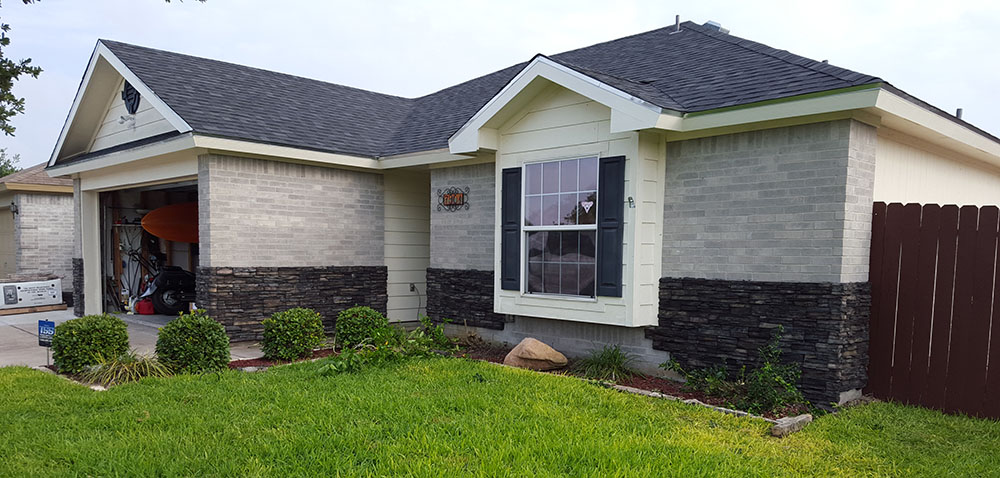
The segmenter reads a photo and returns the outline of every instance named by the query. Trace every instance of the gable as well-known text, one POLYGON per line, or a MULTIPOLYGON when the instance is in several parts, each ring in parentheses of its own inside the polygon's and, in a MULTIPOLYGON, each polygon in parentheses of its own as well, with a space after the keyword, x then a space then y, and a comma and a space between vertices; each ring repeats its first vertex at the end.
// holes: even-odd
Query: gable
POLYGON ((105 46, 99 42, 93 53, 61 133, 48 164, 52 166, 78 156, 103 150, 166 133, 191 131, 190 126, 158 97, 105 46), (139 96, 139 104, 134 114, 128 113, 122 93, 127 81, 139 96))
POLYGON ((92 152, 176 130, 159 111, 154 108, 146 98, 140 95, 139 104, 135 114, 129 114, 122 93, 125 86, 125 79, 121 77, 112 93, 111 99, 100 125, 96 132, 87 152, 92 152))

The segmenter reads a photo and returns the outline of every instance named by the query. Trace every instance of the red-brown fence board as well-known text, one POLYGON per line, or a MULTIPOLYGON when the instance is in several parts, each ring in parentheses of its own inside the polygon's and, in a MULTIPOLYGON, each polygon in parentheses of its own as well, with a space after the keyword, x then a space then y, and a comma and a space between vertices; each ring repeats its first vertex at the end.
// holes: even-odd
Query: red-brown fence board
POLYGON ((995 207, 916 205, 874 203, 873 211, 872 248, 870 257, 872 297, 868 391, 879 398, 974 415, 1000 418, 1000 285, 998 265, 1000 261, 1000 210, 995 207))

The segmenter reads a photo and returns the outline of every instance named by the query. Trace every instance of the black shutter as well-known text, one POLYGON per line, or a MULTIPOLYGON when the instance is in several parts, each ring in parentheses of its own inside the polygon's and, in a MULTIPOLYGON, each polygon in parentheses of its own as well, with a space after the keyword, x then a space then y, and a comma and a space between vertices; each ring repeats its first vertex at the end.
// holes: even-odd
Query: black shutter
POLYGON ((624 218, 625 156, 600 158, 599 174, 597 233, 597 296, 622 297, 624 218))
POLYGON ((521 210, 521 168, 508 168, 502 170, 501 195, 501 225, 502 229, 501 242, 501 289, 520 291, 520 232, 521 210))

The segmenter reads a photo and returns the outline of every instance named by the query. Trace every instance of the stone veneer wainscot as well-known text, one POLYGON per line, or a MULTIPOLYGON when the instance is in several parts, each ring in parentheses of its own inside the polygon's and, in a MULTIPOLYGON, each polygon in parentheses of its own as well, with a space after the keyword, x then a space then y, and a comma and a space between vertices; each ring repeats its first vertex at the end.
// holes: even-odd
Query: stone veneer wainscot
POLYGON ((333 333, 337 315, 342 311, 355 305, 368 306, 385 314, 387 302, 387 271, 385 266, 328 266, 324 267, 200 267, 197 273, 197 305, 225 326, 227 333, 233 341, 260 339, 263 328, 260 322, 274 313, 296 307, 314 308, 322 317, 327 333, 333 333))

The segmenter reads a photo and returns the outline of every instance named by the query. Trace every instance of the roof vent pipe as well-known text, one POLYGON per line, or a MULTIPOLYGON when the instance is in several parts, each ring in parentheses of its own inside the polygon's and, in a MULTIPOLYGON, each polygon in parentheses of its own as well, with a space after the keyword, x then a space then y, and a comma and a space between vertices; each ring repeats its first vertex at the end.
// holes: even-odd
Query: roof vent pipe
POLYGON ((675 15, 675 29, 672 33, 671 31, 670 34, 678 33, 681 31, 680 24, 680 15, 675 15))
POLYGON ((963 114, 963 110, 962 108, 958 108, 955 114, 956 118, 961 119, 963 114))

